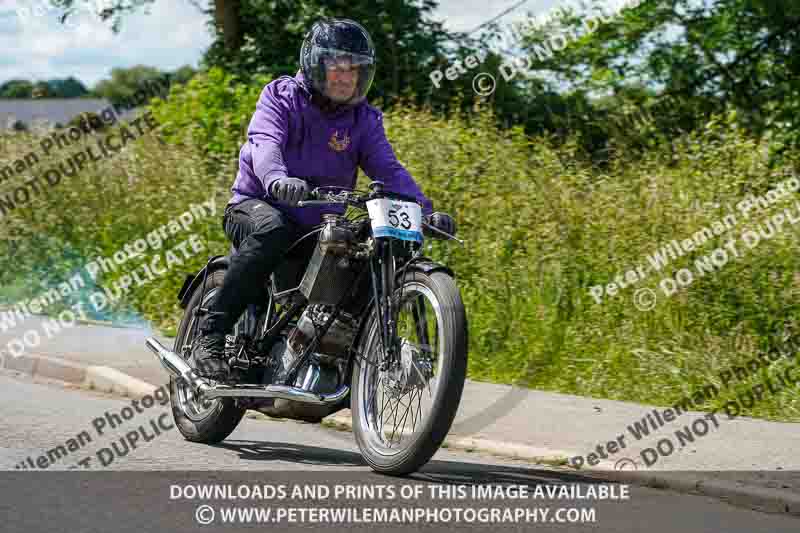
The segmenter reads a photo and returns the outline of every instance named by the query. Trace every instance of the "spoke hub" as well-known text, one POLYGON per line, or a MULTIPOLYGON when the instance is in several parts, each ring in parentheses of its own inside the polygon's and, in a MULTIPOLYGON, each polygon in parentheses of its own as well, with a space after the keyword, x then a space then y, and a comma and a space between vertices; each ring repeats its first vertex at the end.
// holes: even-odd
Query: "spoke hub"
POLYGON ((421 389, 425 388, 433 373, 432 361, 422 355, 422 351, 414 344, 405 339, 401 339, 400 361, 391 365, 391 369, 386 372, 386 378, 387 392, 399 397, 415 389, 421 389))

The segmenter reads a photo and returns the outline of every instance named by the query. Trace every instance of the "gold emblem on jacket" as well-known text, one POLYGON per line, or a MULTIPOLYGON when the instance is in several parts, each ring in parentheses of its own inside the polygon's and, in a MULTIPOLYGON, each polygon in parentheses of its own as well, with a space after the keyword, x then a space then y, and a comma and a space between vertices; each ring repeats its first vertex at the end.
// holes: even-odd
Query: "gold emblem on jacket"
POLYGON ((329 142, 329 147, 333 150, 337 152, 341 152, 346 150, 350 145, 350 138, 346 131, 340 136, 339 130, 335 130, 329 142))

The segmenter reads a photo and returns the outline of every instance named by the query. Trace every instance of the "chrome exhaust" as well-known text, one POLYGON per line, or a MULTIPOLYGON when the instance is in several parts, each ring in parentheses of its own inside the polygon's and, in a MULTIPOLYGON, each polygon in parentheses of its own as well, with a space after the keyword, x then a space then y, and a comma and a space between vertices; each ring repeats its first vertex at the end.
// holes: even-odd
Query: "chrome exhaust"
POLYGON ((228 397, 271 398, 289 400, 307 404, 322 405, 332 405, 344 399, 349 391, 349 386, 345 385, 330 394, 324 394, 314 393, 295 387, 279 385, 238 385, 234 386, 228 385, 217 385, 203 392, 204 397, 210 399, 228 397))
POLYGON ((308 404, 321 405, 333 405, 343 400, 349 392, 349 386, 344 385, 332 393, 326 394, 314 393, 300 388, 281 385, 236 385, 214 384, 196 374, 195 370, 190 367, 182 357, 166 348, 154 338, 146 338, 146 345, 157 357, 164 368, 175 378, 183 380, 193 386, 201 397, 209 400, 218 398, 231 397, 237 397, 290 400, 308 404))
POLYGON ((184 359, 177 354, 169 350, 153 337, 146 338, 145 344, 157 357, 162 366, 173 376, 188 383, 201 391, 205 391, 211 387, 211 383, 196 374, 194 370, 186 363, 184 359))

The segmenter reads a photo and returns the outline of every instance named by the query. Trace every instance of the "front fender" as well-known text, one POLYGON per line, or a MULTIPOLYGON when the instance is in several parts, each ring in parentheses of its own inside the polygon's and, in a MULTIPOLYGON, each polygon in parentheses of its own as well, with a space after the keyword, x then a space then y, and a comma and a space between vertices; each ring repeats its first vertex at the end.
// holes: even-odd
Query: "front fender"
POLYGON ((180 290, 177 297, 180 302, 180 308, 186 308, 191 297, 197 287, 201 286, 206 272, 210 273, 219 270, 223 270, 229 268, 229 260, 228 256, 214 256, 208 262, 200 271, 195 274, 187 274, 181 289, 180 290))
POLYGON ((446 266, 436 262, 426 257, 420 257, 407 266, 403 271, 414 271, 414 270, 422 272, 426 274, 430 274, 437 271, 441 271, 445 272, 452 277, 455 277, 453 270, 446 266))

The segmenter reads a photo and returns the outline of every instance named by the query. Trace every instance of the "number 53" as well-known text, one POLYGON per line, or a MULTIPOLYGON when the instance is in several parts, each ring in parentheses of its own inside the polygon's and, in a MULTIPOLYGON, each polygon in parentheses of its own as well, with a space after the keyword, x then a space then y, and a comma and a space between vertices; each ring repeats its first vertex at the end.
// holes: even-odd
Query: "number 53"
POLYGON ((409 229, 411 226, 411 222, 408 213, 404 211, 400 212, 398 217, 398 210, 394 209, 390 209, 388 213, 389 217, 389 222, 395 227, 401 226, 404 229, 409 229), (400 220, 402 217, 402 221, 400 220))

